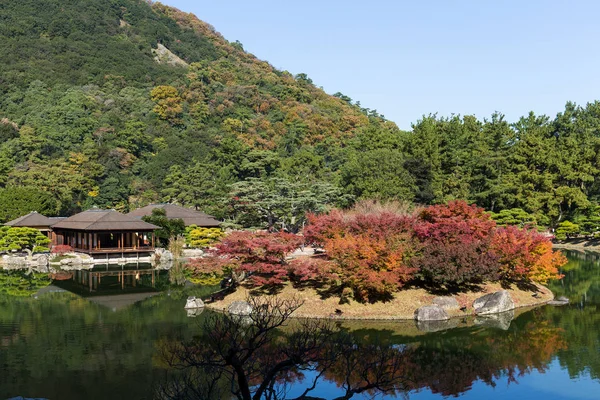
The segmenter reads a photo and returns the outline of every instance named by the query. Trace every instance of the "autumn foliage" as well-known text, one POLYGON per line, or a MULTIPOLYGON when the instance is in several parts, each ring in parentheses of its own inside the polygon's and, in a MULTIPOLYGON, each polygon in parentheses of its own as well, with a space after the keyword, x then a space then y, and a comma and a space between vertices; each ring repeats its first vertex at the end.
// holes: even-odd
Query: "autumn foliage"
POLYGON ((63 255, 74 251, 72 246, 66 245, 54 245, 56 246, 52 246, 51 253, 54 254, 59 255, 63 255))
POLYGON ((238 273, 245 273, 254 285, 278 285, 290 280, 296 283, 314 282, 325 285, 343 297, 351 296, 360 301, 375 301, 387 298, 410 282, 429 287, 457 290, 467 285, 500 280, 507 282, 534 281, 542 283, 559 278, 558 267, 566 263, 566 258, 559 252, 554 252, 548 238, 529 228, 499 227, 482 208, 456 200, 445 205, 430 206, 415 213, 383 210, 358 212, 333 210, 327 214, 309 214, 303 237, 281 232, 235 232, 226 237, 218 244, 210 257, 195 260, 190 264, 199 272, 212 273, 227 266, 238 273), (299 247, 302 242, 322 248, 325 253, 320 257, 300 258, 288 261, 285 256, 299 247))
POLYGON ((478 283, 488 280, 494 280, 498 278, 498 268, 497 257, 489 251, 492 236, 496 224, 484 210, 461 201, 454 201, 444 205, 437 205, 428 207, 418 214, 415 231, 418 239, 423 246, 420 255, 412 262, 419 268, 419 277, 427 283, 449 287, 455 287, 470 283, 478 283))
POLYGON ((194 264, 199 268, 204 268, 203 272, 211 272, 220 265, 228 264, 239 272, 245 272, 255 285, 275 285, 280 284, 287 280, 289 268, 285 260, 286 255, 300 246, 302 241, 299 236, 282 232, 278 233, 239 231, 229 235, 216 245, 211 257, 195 260, 194 264))
MULTIPOLYGON (((399 289, 409 280, 419 281, 428 286, 456 289, 468 284, 476 284, 500 279, 509 282, 532 280, 541 283, 560 278, 558 267, 566 263, 565 257, 559 252, 554 252, 548 238, 529 228, 499 227, 482 208, 459 201, 452 201, 447 204, 427 207, 414 214, 386 212, 362 213, 334 211, 326 215, 311 215, 304 233, 307 241, 323 248, 327 254, 328 262, 321 262, 321 270, 327 278, 335 277, 341 286, 353 288, 357 298, 363 300, 391 293, 399 289)), ((319 265, 302 262, 303 272, 313 277, 318 274, 319 265)))
POLYGON ((543 284, 552 279, 560 278, 558 267, 564 265, 567 261, 566 257, 559 252, 554 252, 550 241, 545 237, 534 230, 529 228, 519 229, 514 226, 508 226, 495 229, 491 245, 491 251, 498 259, 500 266, 499 273, 502 280, 513 281, 530 279, 543 284))
POLYGON ((328 262, 321 264, 331 280, 340 281, 340 286, 350 288, 358 300, 370 300, 387 296, 398 290, 408 281, 412 279, 416 269, 409 264, 410 257, 414 254, 418 246, 414 238, 414 219, 406 215, 401 215, 388 212, 361 214, 345 213, 334 211, 327 215, 310 215, 308 219, 309 223, 305 231, 305 237, 308 242, 322 246, 328 257, 328 262))

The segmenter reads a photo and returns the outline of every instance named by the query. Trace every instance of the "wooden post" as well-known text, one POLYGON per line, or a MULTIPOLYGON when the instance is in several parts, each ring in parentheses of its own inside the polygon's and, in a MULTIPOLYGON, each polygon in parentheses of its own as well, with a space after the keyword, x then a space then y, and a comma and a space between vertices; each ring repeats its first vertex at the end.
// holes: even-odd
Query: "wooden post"
POLYGON ((155 234, 156 233, 152 232, 152 249, 156 248, 155 247, 155 234))
POLYGON ((124 233, 121 233, 121 249, 125 248, 124 247, 124 233))
POLYGON ((92 252, 93 238, 93 234, 89 233, 88 236, 88 242, 89 240, 88 246, 90 253, 92 252))

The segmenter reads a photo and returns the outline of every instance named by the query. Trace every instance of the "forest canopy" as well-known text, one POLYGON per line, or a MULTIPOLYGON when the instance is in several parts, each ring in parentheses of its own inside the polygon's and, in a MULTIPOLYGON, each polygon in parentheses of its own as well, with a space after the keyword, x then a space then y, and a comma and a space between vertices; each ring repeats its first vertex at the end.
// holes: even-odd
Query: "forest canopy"
POLYGON ((63 216, 95 205, 125 211, 154 202, 169 201, 209 212, 235 226, 300 230, 305 222, 305 213, 348 206, 361 199, 400 200, 429 205, 462 198, 506 218, 554 227, 569 219, 584 233, 600 230, 596 214, 600 190, 597 178, 600 166, 600 101, 581 106, 569 102, 555 118, 530 113, 511 123, 500 112, 482 120, 469 115, 446 117, 426 114, 405 132, 374 110, 367 109, 340 92, 329 96, 306 75, 281 71, 245 52, 239 42, 229 43, 214 28, 194 16, 163 5, 139 0, 84 0, 73 2, 54 0, 29 0, 3 3, 0 13, 0 52, 11 55, 0 66, 0 209, 13 210, 0 215, 0 224, 32 210, 63 216), (158 46, 167 50, 167 56, 155 56, 158 46), (21 194, 32 193, 30 201, 21 194), (19 187, 21 193, 9 193, 19 187))

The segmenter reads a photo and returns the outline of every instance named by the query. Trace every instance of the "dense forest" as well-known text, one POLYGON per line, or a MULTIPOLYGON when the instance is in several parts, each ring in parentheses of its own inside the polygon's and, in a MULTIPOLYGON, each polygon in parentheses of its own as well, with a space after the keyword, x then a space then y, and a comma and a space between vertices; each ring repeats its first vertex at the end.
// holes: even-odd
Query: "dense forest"
POLYGON ((511 124, 499 112, 482 121, 470 115, 444 118, 429 114, 414 123, 411 131, 402 131, 376 111, 368 109, 343 94, 328 95, 305 75, 280 71, 244 51, 241 42, 227 42, 214 28, 194 16, 160 4, 137 0, 0 0, 0 51, 5 55, 0 66, 0 223, 34 210, 50 215, 65 215, 94 205, 125 211, 154 202, 174 202, 209 212, 235 226, 264 226, 296 231, 302 226, 305 211, 318 211, 331 206, 346 207, 361 199, 397 200, 415 204, 435 204, 463 198, 495 213, 496 220, 553 226, 572 220, 567 232, 599 230, 598 205, 600 194, 600 101, 582 107, 569 102, 555 118, 530 113, 511 124))

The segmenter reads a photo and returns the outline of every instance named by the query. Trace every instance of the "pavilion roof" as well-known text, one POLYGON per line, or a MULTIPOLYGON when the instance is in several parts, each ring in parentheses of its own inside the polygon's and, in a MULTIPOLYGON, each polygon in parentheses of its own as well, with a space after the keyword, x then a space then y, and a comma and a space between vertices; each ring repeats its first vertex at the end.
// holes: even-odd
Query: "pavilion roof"
POLYGON ((14 227, 49 227, 57 222, 55 219, 51 219, 35 211, 15 219, 11 221, 5 223, 4 225, 14 227))
POLYGON ((105 210, 93 208, 64 219, 52 225, 53 230, 64 229, 90 231, 150 231, 160 229, 158 226, 141 221, 139 218, 123 214, 114 210, 105 210))
POLYGON ((128 214, 127 215, 139 218, 151 215, 154 209, 164 209, 166 213, 166 217, 169 219, 183 219, 185 226, 196 225, 200 227, 218 227, 222 223, 212 216, 199 211, 173 204, 167 203, 162 204, 152 204, 133 211, 128 214))

